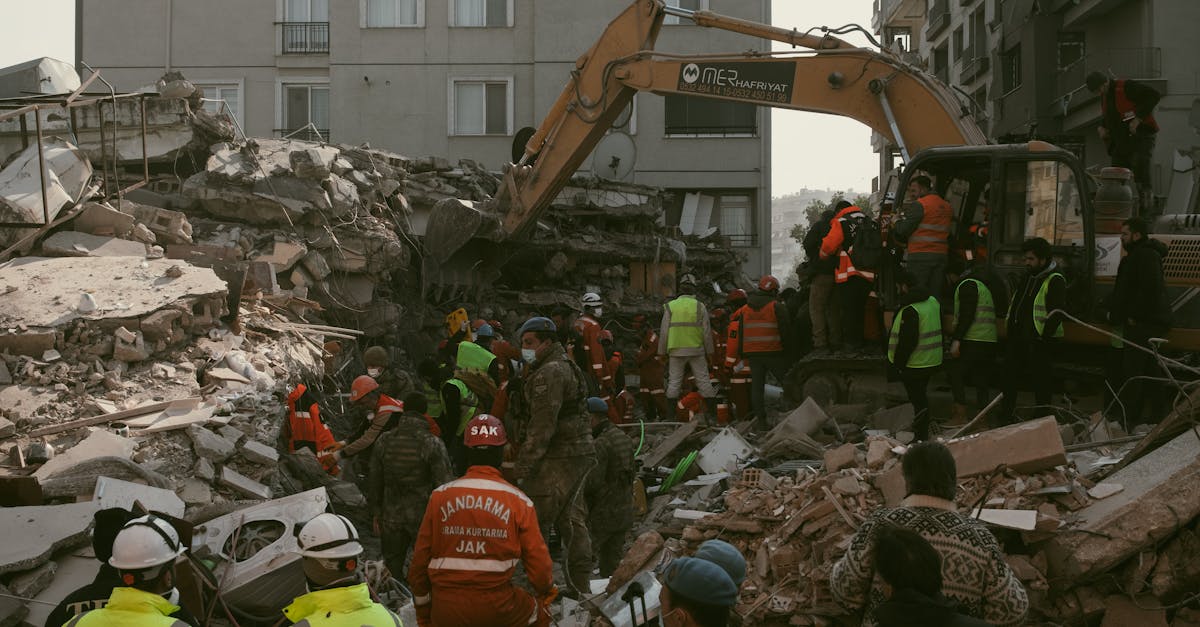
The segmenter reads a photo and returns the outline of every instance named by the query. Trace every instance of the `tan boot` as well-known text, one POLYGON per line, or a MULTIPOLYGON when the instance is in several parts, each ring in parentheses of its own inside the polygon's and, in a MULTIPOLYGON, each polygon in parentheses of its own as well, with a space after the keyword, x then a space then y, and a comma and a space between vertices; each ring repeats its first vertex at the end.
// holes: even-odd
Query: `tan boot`
POLYGON ((953 405, 952 415, 949 421, 944 424, 949 425, 964 425, 967 421, 967 406, 964 404, 959 404, 957 403, 953 405))

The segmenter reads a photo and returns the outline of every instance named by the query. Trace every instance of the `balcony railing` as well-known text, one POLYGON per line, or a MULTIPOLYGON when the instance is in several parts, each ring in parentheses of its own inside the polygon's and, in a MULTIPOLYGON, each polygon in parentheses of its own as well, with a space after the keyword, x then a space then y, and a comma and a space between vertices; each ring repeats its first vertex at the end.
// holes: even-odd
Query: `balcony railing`
POLYGON ((1082 58, 1058 71, 1056 97, 1061 98, 1085 88, 1084 84, 1087 73, 1094 71, 1110 73, 1118 78, 1141 79, 1159 79, 1162 74, 1162 62, 1161 47, 1143 47, 1141 48, 1123 48, 1105 49, 1088 53, 1082 58))
POLYGON ((960 74, 960 80, 965 83, 974 81, 990 69, 990 58, 987 56, 979 56, 964 62, 962 70, 960 74))
POLYGON ((294 139, 314 142, 329 143, 330 139, 329 129, 319 129, 311 125, 297 129, 275 129, 276 135, 282 138, 294 139))
POLYGON ((282 40, 281 50, 283 54, 329 54, 329 22, 282 22, 281 26, 282 40))

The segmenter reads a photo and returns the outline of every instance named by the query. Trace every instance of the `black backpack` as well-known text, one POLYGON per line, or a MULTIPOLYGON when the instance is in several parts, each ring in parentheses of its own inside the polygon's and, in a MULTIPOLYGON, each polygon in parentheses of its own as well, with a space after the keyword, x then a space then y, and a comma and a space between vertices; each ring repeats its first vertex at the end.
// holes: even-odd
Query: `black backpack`
POLYGON ((859 270, 874 271, 878 269, 881 263, 883 255, 883 245, 880 230, 877 224, 863 213, 853 218, 848 216, 844 218, 843 229, 849 227, 850 231, 844 241, 848 243, 847 251, 855 268, 859 270))

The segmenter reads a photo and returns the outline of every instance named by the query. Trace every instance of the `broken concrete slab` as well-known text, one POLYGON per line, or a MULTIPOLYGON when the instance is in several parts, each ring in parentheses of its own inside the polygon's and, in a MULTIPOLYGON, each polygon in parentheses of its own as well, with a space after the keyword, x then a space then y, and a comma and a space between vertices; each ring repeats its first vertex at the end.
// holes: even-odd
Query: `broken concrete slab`
POLYGON ((13 436, 16 432, 16 425, 11 421, 1 416, 0 417, 0 439, 13 436))
POLYGON ((109 477, 165 489, 171 484, 165 477, 125 458, 119 457, 99 457, 82 462, 63 470, 40 482, 43 495, 45 499, 75 498, 92 494, 100 477, 109 477))
POLYGON ((30 570, 46 562, 54 552, 65 547, 76 546, 88 542, 88 533, 97 504, 89 502, 61 505, 0 508, 0 528, 10 535, 6 542, 0 544, 0 574, 30 570))
POLYGON ((94 431, 86 438, 67 450, 58 454, 40 467, 33 475, 40 480, 48 478, 88 460, 104 457, 119 457, 128 459, 133 453, 137 446, 136 442, 107 430, 100 429, 94 431))
POLYGON ((1088 495, 1095 500, 1101 500, 1119 493, 1124 490, 1124 486, 1115 483, 1103 482, 1094 486, 1088 490, 1088 495))
POLYGON ((200 457, 193 469, 194 477, 210 483, 216 479, 216 471, 213 464, 210 460, 200 457))
POLYGON ((697 430, 698 426, 696 421, 680 424, 672 433, 665 438, 653 449, 648 452, 643 459, 643 466, 651 468, 657 467, 680 445, 697 430))
POLYGON ((187 478, 178 491, 178 496, 182 499, 183 503, 189 506, 209 504, 212 500, 212 492, 208 482, 202 480, 197 478, 187 478))
POLYGON ((237 472, 228 466, 221 467, 219 480, 221 484, 251 498, 266 500, 271 498, 272 493, 270 488, 256 481, 237 472))
POLYGON ((612 574, 605 591, 610 595, 630 581, 639 573, 643 571, 653 558, 660 553, 665 545, 665 539, 657 531, 651 530, 643 533, 637 537, 612 574))
POLYGON ((163 208, 128 202, 128 209, 153 235, 158 243, 181 245, 192 244, 193 228, 186 216, 181 212, 163 208))
POLYGON ((192 441, 194 450, 197 456, 216 462, 224 461, 234 454, 236 450, 235 445, 225 438, 199 425, 193 424, 187 428, 188 435, 192 441))
POLYGON ((146 244, 109 236, 101 236, 75 231, 59 231, 42 242, 42 250, 48 255, 68 257, 124 257, 145 258, 147 251, 146 244))
MULTIPOLYGON (((0 584, 0 627, 15 627, 23 622, 29 614, 29 606, 22 600, 14 597, 9 589, 0 584)), ((43 624, 41 622, 34 620, 27 624, 38 625, 43 624)), ((36 607, 38 604, 32 604, 36 607)))
MULTIPOLYGON (((35 597, 26 620, 27 625, 44 625, 55 606, 69 594, 92 582, 99 571, 100 562, 89 554, 88 556, 66 553, 60 553, 53 556, 58 568, 55 576, 46 589, 35 597)), ((1 617, 4 611, 0 611, 1 617)))
POLYGON ((852 443, 847 443, 836 448, 825 451, 824 455, 825 471, 831 474, 843 469, 857 464, 857 446, 852 443))
POLYGON ((105 204, 90 202, 84 204, 83 210, 70 222, 74 230, 101 236, 126 237, 133 229, 136 219, 131 215, 117 210, 105 204))
POLYGON ((994 429, 947 442, 947 446, 955 457, 959 478, 989 473, 1002 464, 1018 472, 1032 473, 1067 463, 1066 454, 1056 421, 1052 416, 1040 419, 994 429))
POLYGON ((1167 627, 1166 610, 1162 608, 1158 600, 1152 597, 1142 597, 1136 602, 1123 595, 1112 595, 1104 599, 1105 613, 1100 627, 1167 627))
POLYGON ((272 251, 268 254, 263 254, 256 256, 252 260, 268 262, 274 267, 276 271, 281 273, 289 270, 308 253, 308 249, 302 242, 286 241, 274 241, 272 251))
POLYGON ((241 446, 241 452, 243 457, 248 461, 262 465, 273 465, 279 462, 279 454, 277 450, 272 447, 251 439, 247 439, 241 446))
POLYGON ((98 477, 92 500, 102 509, 116 507, 131 508, 134 502, 138 502, 148 510, 165 513, 177 517, 183 516, 185 503, 171 490, 144 485, 107 477, 98 477))
POLYGON ((58 569, 57 564, 53 561, 49 561, 29 571, 21 572, 8 581, 8 587, 12 594, 24 598, 33 598, 46 589, 54 578, 58 569))
MULTIPOLYGON (((90 162, 76 146, 57 137, 47 137, 38 145, 33 141, 0 171, 0 222, 15 223, 44 224, 55 219, 62 208, 74 206, 80 200, 92 176, 93 171, 90 162), (49 216, 45 215, 43 203, 43 179, 40 172, 45 172, 44 187, 49 216), (39 159, 45 163, 44 168, 39 165, 39 159)), ((0 246, 9 247, 31 233, 32 229, 17 228, 0 230, 0 246)))
POLYGON ((915 411, 911 402, 893 407, 879 410, 871 417, 870 422, 874 428, 886 430, 895 433, 911 429, 915 416, 915 411))

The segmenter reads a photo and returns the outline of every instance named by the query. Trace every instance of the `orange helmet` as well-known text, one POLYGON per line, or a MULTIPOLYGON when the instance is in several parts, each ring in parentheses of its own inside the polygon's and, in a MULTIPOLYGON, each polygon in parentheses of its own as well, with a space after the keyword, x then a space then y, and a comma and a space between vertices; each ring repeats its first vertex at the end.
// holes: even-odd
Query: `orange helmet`
POLYGON ((777 292, 780 286, 779 281, 774 277, 770 275, 764 275, 760 280, 758 284, 758 289, 764 292, 777 292))
POLYGON ((502 423, 498 418, 489 414, 480 414, 470 420, 464 430, 464 443, 466 447, 471 448, 486 446, 504 446, 507 442, 506 433, 502 423))
POLYGON ((607 329, 602 329, 599 334, 599 340, 612 342, 614 341, 614 337, 611 331, 607 329))
POLYGON ((731 305, 735 303, 744 303, 748 297, 745 290, 738 288, 733 290, 727 295, 726 304, 731 305))
POLYGON ((352 382, 349 398, 350 402, 357 402, 372 392, 379 388, 378 382, 373 378, 367 375, 361 375, 352 382))

